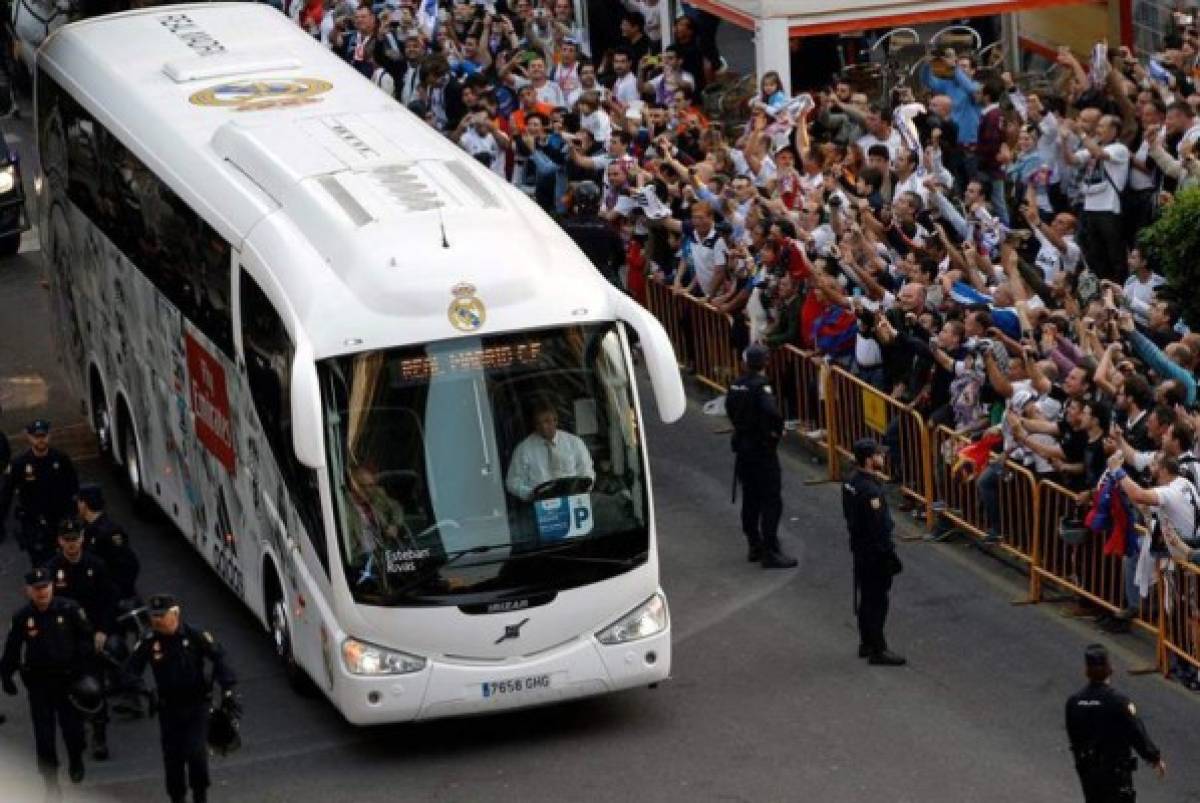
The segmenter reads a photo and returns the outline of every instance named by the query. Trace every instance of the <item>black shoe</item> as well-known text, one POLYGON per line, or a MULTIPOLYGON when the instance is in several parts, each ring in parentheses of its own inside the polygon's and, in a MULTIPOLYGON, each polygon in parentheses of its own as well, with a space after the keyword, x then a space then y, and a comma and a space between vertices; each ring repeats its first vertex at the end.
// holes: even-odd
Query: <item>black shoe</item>
POLYGON ((752 536, 747 534, 746 538, 748 544, 747 561, 753 563, 759 562, 762 558, 763 554, 763 545, 760 536, 756 534, 752 536))
POLYGON ((791 557, 780 551, 766 551, 761 558, 761 566, 765 569, 784 569, 793 568, 798 565, 797 559, 791 557))
POLYGON ((903 657, 887 650, 883 650, 869 655, 869 661, 870 665, 885 666, 902 666, 906 664, 906 659, 903 657))
POLYGON ((866 658, 870 656, 871 652, 869 647, 865 644, 860 643, 858 650, 858 658, 866 658))
POLYGON ((71 759, 69 766, 68 775, 71 782, 77 784, 83 781, 85 774, 85 769, 81 756, 71 759))

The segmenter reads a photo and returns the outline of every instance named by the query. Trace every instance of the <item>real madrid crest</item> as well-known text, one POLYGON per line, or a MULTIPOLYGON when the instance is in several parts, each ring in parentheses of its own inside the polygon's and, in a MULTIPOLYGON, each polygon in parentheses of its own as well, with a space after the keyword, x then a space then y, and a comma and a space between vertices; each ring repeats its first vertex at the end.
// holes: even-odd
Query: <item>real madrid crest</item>
POLYGON ((455 285, 451 288, 451 293, 454 297, 449 306, 447 314, 450 322, 455 328, 465 332, 472 332, 481 328, 486 319, 486 309, 482 301, 475 296, 476 290, 475 286, 469 283, 462 282, 455 285))
POLYGON ((188 100, 196 106, 229 108, 235 111, 249 111, 298 106, 318 102, 321 96, 334 88, 330 82, 313 78, 277 78, 271 79, 228 81, 193 93, 188 100))

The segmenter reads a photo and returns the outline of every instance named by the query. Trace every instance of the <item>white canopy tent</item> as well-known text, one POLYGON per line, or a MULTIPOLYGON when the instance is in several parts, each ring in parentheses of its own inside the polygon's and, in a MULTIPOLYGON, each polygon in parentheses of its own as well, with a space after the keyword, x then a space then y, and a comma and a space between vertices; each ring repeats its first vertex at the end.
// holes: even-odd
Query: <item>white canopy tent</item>
POLYGON ((1095 3, 1097 0, 688 0, 692 5, 755 33, 756 71, 759 75, 770 69, 779 70, 785 82, 789 82, 787 71, 778 68, 789 63, 788 39, 792 37, 836 33, 865 29, 888 28, 977 16, 994 15, 1059 6, 1095 3))

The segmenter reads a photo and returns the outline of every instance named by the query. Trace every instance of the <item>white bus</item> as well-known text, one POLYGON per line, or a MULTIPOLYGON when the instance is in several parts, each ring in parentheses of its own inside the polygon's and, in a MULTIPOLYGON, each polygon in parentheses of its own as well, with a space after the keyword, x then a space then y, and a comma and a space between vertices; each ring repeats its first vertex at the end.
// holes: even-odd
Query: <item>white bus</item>
POLYGON ((319 687, 351 723, 402 721, 525 706, 655 683, 670 673, 670 625, 660 584, 651 490, 628 332, 637 334, 661 418, 675 421, 686 407, 681 380, 666 334, 647 312, 608 284, 550 218, 267 6, 220 3, 121 13, 63 26, 39 49, 35 82, 40 161, 39 222, 64 361, 98 433, 135 493, 159 506, 267 628, 292 681, 319 687))

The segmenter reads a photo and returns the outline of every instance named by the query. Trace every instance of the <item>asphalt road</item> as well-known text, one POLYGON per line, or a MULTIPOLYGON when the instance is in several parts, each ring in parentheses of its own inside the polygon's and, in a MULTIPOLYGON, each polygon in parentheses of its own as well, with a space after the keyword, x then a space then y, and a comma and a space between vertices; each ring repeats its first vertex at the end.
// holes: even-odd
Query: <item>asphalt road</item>
MULTIPOLYGON (((177 533, 159 523, 137 522, 110 472, 92 458, 81 462, 81 474, 105 483, 116 518, 129 524, 144 565, 143 591, 172 590, 184 600, 186 617, 211 629, 223 641, 241 678, 246 712, 243 750, 213 763, 212 801, 572 800, 705 801, 1059 801, 1080 799, 1062 726, 1063 701, 1082 684, 1082 649, 1093 639, 1111 644, 1118 667, 1117 684, 1133 697, 1171 767, 1165 783, 1138 772, 1143 801, 1200 801, 1200 770, 1190 761, 1200 748, 1195 695, 1156 676, 1130 676, 1124 670, 1150 662, 1150 645, 1134 636, 1105 637, 1091 624, 1063 618, 1057 605, 1013 606, 1025 587, 1019 575, 965 544, 902 544, 905 571, 895 589, 888 637, 911 661, 906 669, 871 668, 855 657, 857 643, 850 603, 850 571, 836 485, 806 483, 823 475, 803 454, 789 450, 786 457, 784 543, 802 562, 795 571, 767 572, 744 563, 736 509, 728 505, 730 453, 718 420, 701 415, 698 394, 686 419, 668 429, 647 414, 663 572, 675 633, 673 679, 657 688, 494 717, 361 729, 346 724, 324 700, 299 698, 287 688, 262 630, 177 533)), ((79 416, 77 403, 64 398, 49 339, 47 301, 40 285, 40 258, 31 238, 27 252, 0 263, 0 429, 11 434, 36 413, 49 415, 85 459, 87 443, 65 428, 79 416)), ((68 800, 164 800, 156 724, 143 720, 113 724, 111 762, 90 765, 84 786, 68 790, 68 800)), ((0 727, 0 801, 39 800, 31 731, 24 697, 0 699, 8 723, 0 727)), ((19 605, 23 559, 10 541, 0 546, 0 610, 19 605)), ((27 122, 8 122, 7 126, 29 150, 27 122)))

